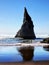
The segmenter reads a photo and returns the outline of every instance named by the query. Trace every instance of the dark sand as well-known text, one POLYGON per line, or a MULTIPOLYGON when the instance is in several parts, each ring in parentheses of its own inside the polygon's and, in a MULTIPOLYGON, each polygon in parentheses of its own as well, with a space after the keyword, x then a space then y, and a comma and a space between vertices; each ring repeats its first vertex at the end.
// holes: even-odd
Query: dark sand
POLYGON ((8 63, 0 63, 0 65, 49 65, 49 61, 41 61, 39 62, 40 61, 36 62, 32 61, 34 62, 28 61, 30 62, 21 62, 17 63, 19 62, 16 62, 12 63, 14 62, 8 63))

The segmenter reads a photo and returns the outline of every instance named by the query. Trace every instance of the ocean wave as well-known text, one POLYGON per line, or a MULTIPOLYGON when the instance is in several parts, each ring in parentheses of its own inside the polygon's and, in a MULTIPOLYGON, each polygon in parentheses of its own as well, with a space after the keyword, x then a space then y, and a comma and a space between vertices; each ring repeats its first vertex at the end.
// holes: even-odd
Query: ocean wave
MULTIPOLYGON (((9 38, 14 38, 15 35, 11 35, 5 34, 6 35, 2 34, 0 35, 0 39, 9 38)), ((44 38, 49 37, 49 34, 36 34, 36 38, 44 38)))
POLYGON ((36 37, 39 38, 45 38, 49 37, 49 34, 36 34, 36 37))
POLYGON ((0 35, 0 39, 10 38, 14 38, 15 35, 0 35))

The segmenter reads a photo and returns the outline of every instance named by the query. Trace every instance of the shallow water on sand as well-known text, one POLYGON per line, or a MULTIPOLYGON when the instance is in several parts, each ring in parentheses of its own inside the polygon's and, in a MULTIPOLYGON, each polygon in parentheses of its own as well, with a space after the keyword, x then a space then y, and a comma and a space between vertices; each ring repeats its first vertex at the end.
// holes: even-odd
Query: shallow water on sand
MULTIPOLYGON (((20 47, 14 46, 0 46, 0 62, 20 62, 24 61, 22 54, 19 52, 20 47)), ((49 51, 47 51, 41 46, 36 47, 35 45, 33 53, 35 55, 33 56, 31 61, 42 61, 47 60, 45 61, 49 60, 49 51)), ((0 44, 9 44, 13 43, 11 44, 19 43, 17 44, 22 43, 22 44, 25 43, 36 43, 42 41, 40 40, 44 40, 42 38, 38 38, 34 40, 30 40, 32 39, 28 40, 27 38, 27 40, 16 38, 3 38, 5 39, 0 39, 0 44)))

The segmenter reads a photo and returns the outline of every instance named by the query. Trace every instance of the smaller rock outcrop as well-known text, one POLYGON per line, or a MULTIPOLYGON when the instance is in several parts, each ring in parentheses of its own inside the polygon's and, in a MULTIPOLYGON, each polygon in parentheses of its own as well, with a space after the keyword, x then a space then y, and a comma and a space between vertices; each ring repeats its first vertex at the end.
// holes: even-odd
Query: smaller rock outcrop
POLYGON ((42 39, 44 40, 40 42, 42 43, 49 43, 49 38, 45 38, 46 39, 42 39))
POLYGON ((15 38, 18 37, 26 39, 35 39, 36 37, 34 31, 34 26, 30 16, 29 15, 25 7, 24 12, 24 16, 23 23, 20 30, 18 31, 15 37, 15 38))

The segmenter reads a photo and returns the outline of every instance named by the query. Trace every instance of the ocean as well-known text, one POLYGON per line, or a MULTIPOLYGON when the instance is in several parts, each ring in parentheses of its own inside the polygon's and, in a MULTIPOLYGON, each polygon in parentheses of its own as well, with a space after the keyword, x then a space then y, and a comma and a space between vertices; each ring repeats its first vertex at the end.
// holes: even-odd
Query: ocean
MULTIPOLYGON (((0 46, 0 62, 20 62, 24 61, 24 59, 20 51, 19 52, 20 47, 16 46, 0 46)), ((49 51, 48 51, 44 48, 42 47, 44 46, 37 46, 39 47, 34 46, 34 51, 32 53, 34 54, 31 61, 48 61, 49 59, 49 51)), ((35 40, 31 39, 26 39, 12 38, 1 38, 0 40, 0 44, 14 44, 19 43, 17 44, 22 43, 23 44, 24 43, 28 43, 26 44, 33 43, 31 44, 35 43, 37 44, 37 42, 39 42, 43 40, 43 38, 36 38, 35 40)))

